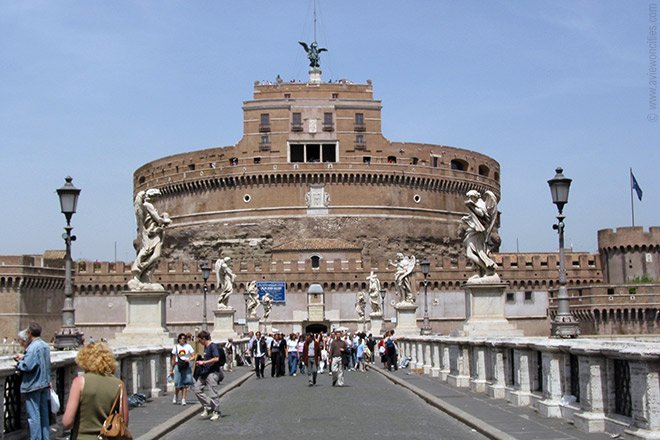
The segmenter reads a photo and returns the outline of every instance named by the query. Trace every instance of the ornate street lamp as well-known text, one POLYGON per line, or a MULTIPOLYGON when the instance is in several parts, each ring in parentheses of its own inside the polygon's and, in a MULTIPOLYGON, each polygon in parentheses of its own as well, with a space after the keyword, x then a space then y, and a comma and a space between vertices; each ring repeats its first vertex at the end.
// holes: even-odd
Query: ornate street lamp
POLYGON ((204 282, 203 285, 203 315, 202 330, 207 331, 208 327, 207 320, 207 296, 208 290, 207 281, 210 275, 211 269, 205 261, 201 267, 202 277, 204 282))
POLYGON ((557 314, 551 325, 551 335, 557 337, 575 337, 579 336, 579 331, 578 322, 570 312, 570 304, 566 286, 567 277, 566 273, 564 249, 564 222, 563 207, 567 203, 570 185, 572 180, 562 175, 563 169, 559 167, 556 171, 554 178, 548 181, 552 196, 553 203, 556 204, 559 214, 557 217, 558 223, 553 225, 553 229, 558 230, 559 240, 559 257, 560 261, 559 278, 559 287, 557 299, 558 307, 557 314))
POLYGON ((64 228, 65 232, 62 236, 66 244, 65 257, 64 304, 62 311, 62 328, 55 336, 55 340, 54 345, 56 349, 74 349, 82 344, 83 334, 75 328, 75 310, 73 300, 72 275, 71 242, 76 240, 75 236, 71 235, 72 226, 70 225, 71 217, 76 211, 78 198, 81 191, 72 184, 72 178, 67 176, 63 187, 57 189, 58 196, 60 200, 61 211, 65 216, 67 224, 64 228))
POLYGON ((428 284, 427 277, 430 271, 430 263, 425 257, 420 263, 421 270, 424 276, 424 310, 423 325, 421 329, 421 335, 431 335, 432 331, 429 320, 428 310, 427 287, 428 284))
POLYGON ((380 289, 381 303, 382 318, 381 323, 381 335, 385 333, 385 298, 387 293, 386 289, 382 288, 380 289))

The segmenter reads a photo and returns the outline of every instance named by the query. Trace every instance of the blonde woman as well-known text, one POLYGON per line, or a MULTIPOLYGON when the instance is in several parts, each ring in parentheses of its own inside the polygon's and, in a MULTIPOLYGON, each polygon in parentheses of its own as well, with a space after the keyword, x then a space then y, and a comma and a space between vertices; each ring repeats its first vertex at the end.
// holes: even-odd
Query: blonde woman
POLYGON ((103 423, 108 416, 118 392, 121 388, 123 395, 123 400, 121 416, 127 426, 129 419, 127 397, 124 385, 114 374, 117 367, 117 363, 111 350, 104 344, 95 342, 81 348, 76 358, 76 363, 83 369, 85 374, 77 377, 73 380, 65 412, 62 418, 62 423, 65 428, 73 428, 70 440, 93 440, 97 439, 103 423))

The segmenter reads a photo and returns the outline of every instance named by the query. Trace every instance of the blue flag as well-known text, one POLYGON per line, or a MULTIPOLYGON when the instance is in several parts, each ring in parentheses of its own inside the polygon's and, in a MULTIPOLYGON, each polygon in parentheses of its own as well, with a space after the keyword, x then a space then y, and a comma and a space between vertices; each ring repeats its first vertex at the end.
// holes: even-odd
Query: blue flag
POLYGON ((639 200, 641 201, 642 199, 643 192, 631 170, 630 172, 631 176, 631 182, 632 188, 636 193, 639 200))

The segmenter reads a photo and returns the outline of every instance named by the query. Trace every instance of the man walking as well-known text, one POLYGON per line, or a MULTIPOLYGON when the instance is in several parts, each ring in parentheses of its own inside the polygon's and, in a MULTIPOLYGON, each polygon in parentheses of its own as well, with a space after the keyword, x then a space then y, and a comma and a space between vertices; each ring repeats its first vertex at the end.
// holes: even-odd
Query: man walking
POLYGON ((48 407, 51 369, 49 345, 40 338, 42 327, 37 323, 30 323, 27 332, 27 346, 25 355, 18 354, 13 358, 18 362, 17 369, 23 372, 20 392, 25 395, 25 402, 28 418, 28 423, 31 440, 50 440, 49 423, 49 411, 48 407))
POLYGON ((331 359, 332 382, 332 386, 336 386, 343 387, 344 383, 343 376, 342 355, 346 350, 346 343, 341 339, 341 335, 339 331, 335 331, 334 338, 330 345, 330 351, 329 355, 331 359))
POLYGON ((265 359, 267 352, 267 345, 266 338, 261 335, 261 332, 257 331, 256 336, 250 346, 251 355, 254 360, 255 367, 256 371, 256 375, 257 379, 264 378, 265 359))
POLYGON ((198 335, 198 341, 205 346, 204 353, 204 360, 197 360, 197 368, 201 368, 201 373, 194 387, 194 391, 197 398, 202 404, 204 409, 201 416, 203 418, 207 417, 211 411, 210 421, 217 421, 220 416, 220 410, 219 397, 216 388, 220 382, 225 378, 221 368, 225 363, 225 353, 216 344, 211 341, 210 335, 207 331, 203 330, 198 335))
POLYGON ((320 341, 314 340, 312 333, 308 333, 303 347, 302 358, 302 363, 307 367, 308 381, 308 386, 312 386, 316 384, 317 373, 321 355, 320 341))

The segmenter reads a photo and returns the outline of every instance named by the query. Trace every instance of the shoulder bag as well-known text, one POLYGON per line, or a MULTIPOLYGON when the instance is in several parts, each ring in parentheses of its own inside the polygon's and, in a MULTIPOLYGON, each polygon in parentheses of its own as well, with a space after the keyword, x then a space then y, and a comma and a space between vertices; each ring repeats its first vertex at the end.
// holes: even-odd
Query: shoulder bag
POLYGON ((123 383, 120 381, 118 392, 108 416, 102 426, 98 439, 101 440, 133 440, 133 438, 126 426, 122 418, 123 400, 123 383))

